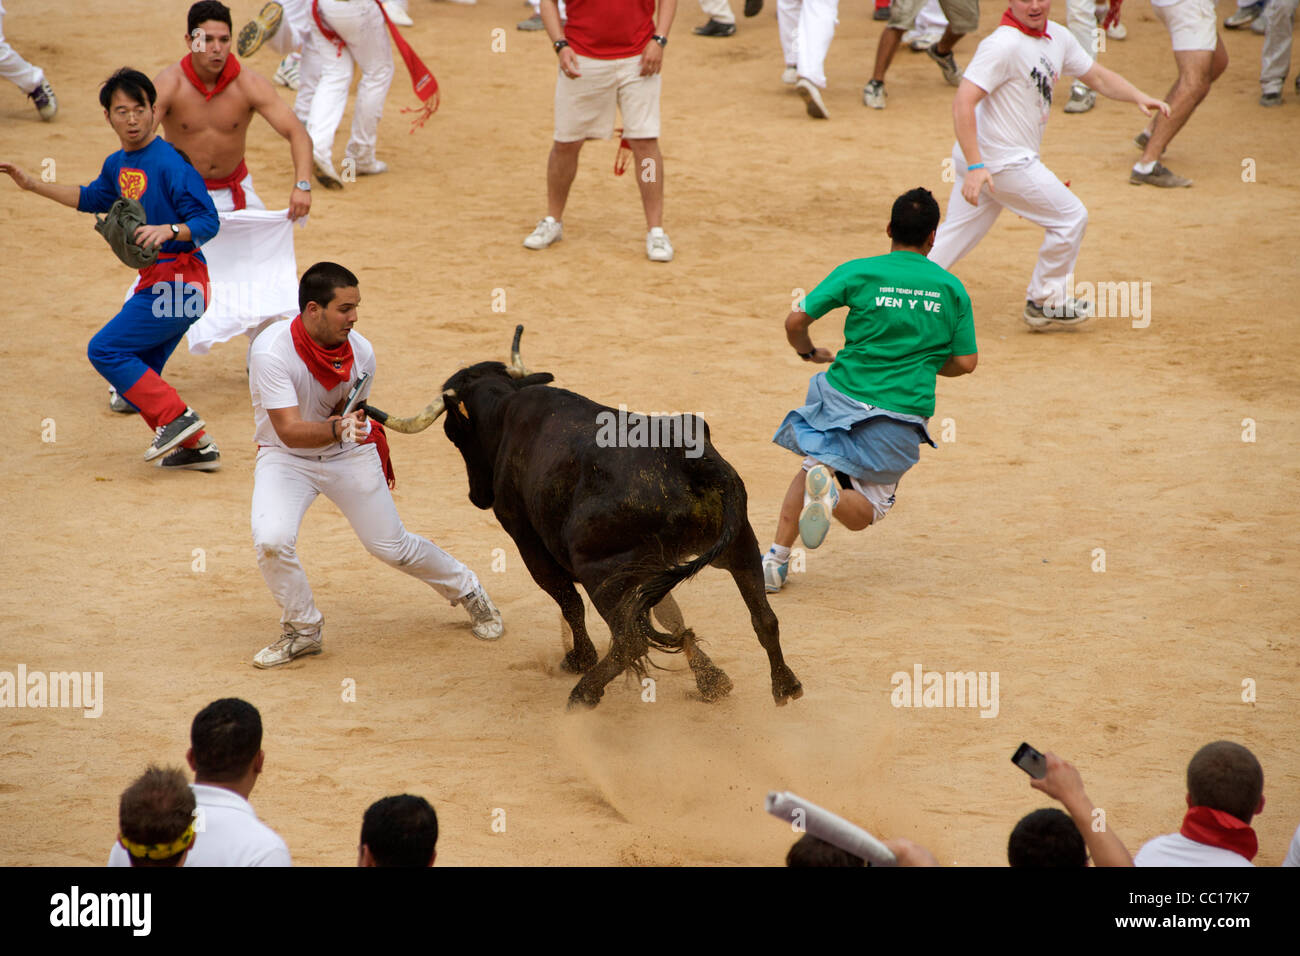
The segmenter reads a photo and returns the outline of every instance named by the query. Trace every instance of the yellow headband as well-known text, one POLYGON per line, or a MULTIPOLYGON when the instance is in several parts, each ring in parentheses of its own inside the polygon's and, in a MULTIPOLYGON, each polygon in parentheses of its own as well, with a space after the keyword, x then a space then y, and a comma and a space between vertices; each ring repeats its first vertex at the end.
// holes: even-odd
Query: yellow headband
POLYGON ((156 844, 150 845, 135 843, 126 838, 124 834, 119 834, 119 841, 132 857, 156 860, 161 860, 170 858, 180 854, 191 846, 195 837, 194 820, 189 825, 182 835, 170 844, 156 844))

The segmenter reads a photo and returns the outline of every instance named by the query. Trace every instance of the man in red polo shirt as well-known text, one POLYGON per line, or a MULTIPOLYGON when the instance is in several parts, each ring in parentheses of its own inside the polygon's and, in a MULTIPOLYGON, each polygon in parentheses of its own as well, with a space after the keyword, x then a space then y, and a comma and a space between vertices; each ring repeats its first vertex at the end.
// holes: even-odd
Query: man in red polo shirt
POLYGON ((658 141, 660 81, 663 52, 675 13, 676 0, 659 0, 656 21, 656 0, 567 0, 567 23, 562 28, 556 0, 542 0, 541 17, 560 61, 555 96, 555 133, 547 168, 548 214, 523 243, 529 249, 540 250, 563 238, 562 216, 578 164, 578 155, 585 140, 610 138, 614 133, 616 108, 623 118, 623 137, 632 151, 647 224, 646 253, 652 261, 669 262, 674 249, 662 227, 663 167, 658 141))

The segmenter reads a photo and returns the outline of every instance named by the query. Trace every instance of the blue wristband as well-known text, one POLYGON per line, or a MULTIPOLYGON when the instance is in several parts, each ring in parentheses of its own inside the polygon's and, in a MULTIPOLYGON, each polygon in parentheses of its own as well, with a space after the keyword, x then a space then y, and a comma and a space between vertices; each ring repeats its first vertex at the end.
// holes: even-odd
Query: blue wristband
POLYGON ((985 164, 982 162, 975 164, 967 166, 967 172, 985 168, 985 164))

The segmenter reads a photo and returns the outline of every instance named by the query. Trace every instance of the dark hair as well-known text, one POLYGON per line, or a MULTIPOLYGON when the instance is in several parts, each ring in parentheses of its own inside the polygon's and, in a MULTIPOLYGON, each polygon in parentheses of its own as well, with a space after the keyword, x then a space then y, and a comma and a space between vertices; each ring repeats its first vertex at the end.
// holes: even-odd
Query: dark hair
POLYGON ((890 233, 893 240, 901 245, 920 247, 931 233, 937 228, 940 220, 939 204, 928 190, 918 187, 907 192, 896 199, 891 210, 890 233))
POLYGON ((318 262, 307 269, 300 280, 299 295, 299 310, 304 313, 308 303, 314 302, 324 308, 333 300, 336 289, 343 287, 359 287, 359 280, 352 272, 337 263, 329 262, 318 262))
POLYGON ((428 867, 434 852, 438 835, 438 824, 435 810, 424 798, 407 794, 384 797, 373 803, 364 814, 360 841, 368 847, 376 864, 381 867, 428 867))
POLYGON ((191 738, 197 782, 227 782, 236 780, 243 776, 261 748, 262 726, 259 711, 252 705, 235 697, 214 701, 197 714, 191 725, 191 738))
MULTIPOLYGON (((119 806, 119 825, 122 836, 133 843, 149 845, 170 844, 179 839, 193 822, 196 801, 185 775, 180 769, 151 766, 121 794, 119 806)), ((132 866, 176 866, 185 850, 172 856, 157 860, 131 856, 132 866)))
POLYGON ((1087 866, 1087 850, 1083 837, 1069 816, 1057 808, 1044 808, 1028 814, 1017 823, 1010 836, 1008 844, 1008 859, 1011 867, 1067 868, 1087 866))
POLYGON ((133 68, 123 67, 110 76, 102 85, 99 95, 99 101, 103 109, 108 110, 114 93, 120 90, 137 103, 153 107, 156 101, 156 89, 148 76, 133 68))
POLYGON ((1187 790, 1195 806, 1204 806, 1225 812, 1248 824, 1256 811, 1263 791, 1263 770, 1256 757, 1244 746, 1228 741, 1216 741, 1201 748, 1192 758, 1187 768, 1187 790))
POLYGON ((233 26, 230 9, 218 0, 200 0, 189 8, 187 20, 187 33, 192 37, 196 28, 203 22, 214 21, 223 23, 233 31, 233 26))
POLYGON ((786 867, 861 867, 866 864, 863 859, 806 832, 788 851, 786 858, 786 867))

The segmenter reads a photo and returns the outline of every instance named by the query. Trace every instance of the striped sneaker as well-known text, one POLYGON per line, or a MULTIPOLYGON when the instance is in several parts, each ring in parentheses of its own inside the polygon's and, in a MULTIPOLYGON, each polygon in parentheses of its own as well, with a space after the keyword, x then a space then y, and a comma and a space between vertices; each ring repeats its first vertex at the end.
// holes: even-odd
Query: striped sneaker
POLYGON ((282 59, 273 76, 274 82, 293 91, 298 91, 300 83, 300 74, 301 54, 295 51, 288 54, 282 59))
POLYGON ((806 548, 815 549, 821 545, 829 531, 832 513, 839 500, 839 490, 829 469, 824 465, 818 464, 808 471, 805 482, 804 507, 798 520, 799 533, 806 548))

